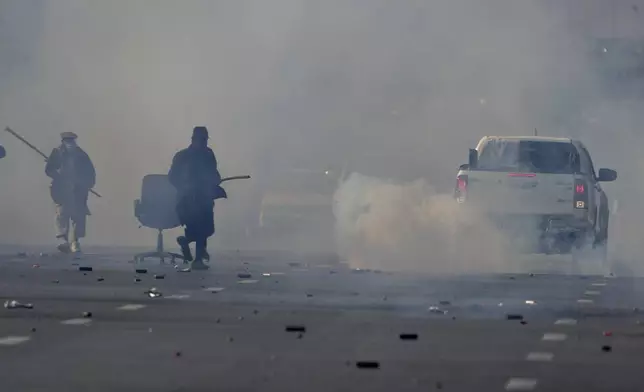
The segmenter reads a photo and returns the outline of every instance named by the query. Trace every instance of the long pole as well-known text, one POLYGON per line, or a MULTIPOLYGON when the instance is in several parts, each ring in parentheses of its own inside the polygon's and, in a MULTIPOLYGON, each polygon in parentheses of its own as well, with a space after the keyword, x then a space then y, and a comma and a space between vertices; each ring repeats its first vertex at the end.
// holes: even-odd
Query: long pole
MULTIPOLYGON (((6 126, 5 131, 9 133, 42 156, 46 163, 48 160, 48 156, 46 155, 40 150, 21 136, 10 128, 6 126)), ((99 198, 102 197, 101 195, 92 189, 90 189, 90 192, 99 198)))
POLYGON ((242 175, 238 176, 234 176, 222 178, 220 182, 224 182, 232 180, 245 179, 249 179, 252 177, 249 175, 242 175))

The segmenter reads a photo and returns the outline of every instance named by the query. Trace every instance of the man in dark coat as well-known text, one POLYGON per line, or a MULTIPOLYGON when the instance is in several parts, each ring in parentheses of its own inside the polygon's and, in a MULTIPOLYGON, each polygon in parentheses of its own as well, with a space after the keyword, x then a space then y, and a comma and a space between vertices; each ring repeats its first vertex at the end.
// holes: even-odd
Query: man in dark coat
POLYGON ((205 269, 209 267, 202 262, 209 257, 207 251, 207 240, 215 233, 214 218, 214 200, 227 196, 220 186, 221 178, 217 165, 217 161, 214 152, 207 145, 209 137, 207 128, 203 126, 194 127, 191 146, 179 152, 174 156, 168 179, 177 190, 177 212, 180 222, 185 228, 185 235, 177 238, 178 243, 186 260, 192 260, 189 244, 195 241, 195 257, 192 265, 192 269, 205 269))
POLYGON ((51 196, 56 206, 57 238, 62 242, 57 248, 62 252, 67 253, 72 252, 80 257, 80 239, 86 236, 86 217, 90 214, 87 204, 89 192, 96 182, 96 174, 94 166, 87 153, 76 144, 77 135, 71 132, 63 132, 61 136, 61 145, 53 150, 48 159, 45 169, 46 175, 52 179, 50 190, 51 196))

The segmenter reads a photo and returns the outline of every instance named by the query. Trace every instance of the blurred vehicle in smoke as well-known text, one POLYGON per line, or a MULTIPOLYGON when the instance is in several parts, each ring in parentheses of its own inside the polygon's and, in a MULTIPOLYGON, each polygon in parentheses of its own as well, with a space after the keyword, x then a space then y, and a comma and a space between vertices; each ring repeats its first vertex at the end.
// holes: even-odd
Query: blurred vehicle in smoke
POLYGON ((484 214, 495 228, 511 239, 510 243, 519 246, 528 253, 560 254, 572 253, 574 262, 578 259, 578 250, 592 249, 606 264, 610 208, 607 196, 599 183, 614 181, 618 173, 609 169, 601 169, 596 173, 590 154, 580 141, 567 138, 536 137, 483 137, 475 149, 470 150, 469 163, 461 166, 458 173, 454 195, 456 201, 484 214))
POLYGON ((312 226, 331 225, 333 221, 332 210, 332 202, 337 183, 337 179, 330 175, 331 173, 322 169, 299 169, 291 168, 272 175, 270 181, 266 183, 261 191, 261 205, 258 226, 262 232, 271 231, 283 233, 305 229, 312 226))
POLYGON ((334 196, 341 183, 345 181, 354 173, 394 183, 412 181, 422 177, 423 167, 393 154, 370 154, 362 153, 348 158, 336 165, 319 166, 315 168, 291 168, 272 171, 259 190, 261 203, 258 226, 259 232, 281 234, 306 231, 313 233, 333 235, 335 221, 334 208, 334 196))

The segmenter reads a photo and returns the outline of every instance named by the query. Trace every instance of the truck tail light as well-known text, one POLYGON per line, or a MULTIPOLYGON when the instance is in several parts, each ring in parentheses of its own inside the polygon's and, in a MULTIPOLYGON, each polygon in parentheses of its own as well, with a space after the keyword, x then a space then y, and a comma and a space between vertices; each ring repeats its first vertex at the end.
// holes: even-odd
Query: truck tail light
POLYGON ((575 180, 574 191, 575 191, 574 196, 574 202, 575 208, 580 209, 588 209, 588 196, 586 183, 582 180, 577 179, 579 180, 575 180))
POLYGON ((457 201, 457 202, 461 203, 465 202, 467 194, 468 188, 468 176, 466 175, 460 175, 457 177, 457 181, 454 196, 457 201))

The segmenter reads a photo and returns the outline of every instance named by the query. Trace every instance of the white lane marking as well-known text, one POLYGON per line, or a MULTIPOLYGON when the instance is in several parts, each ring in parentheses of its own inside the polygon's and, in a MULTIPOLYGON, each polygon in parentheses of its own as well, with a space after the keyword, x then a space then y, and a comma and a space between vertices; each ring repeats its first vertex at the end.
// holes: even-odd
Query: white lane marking
POLYGON ((547 333, 543 335, 542 340, 545 341, 563 341, 567 339, 567 335, 562 333, 547 333))
POLYGON ((220 287, 207 287, 209 288, 205 288, 202 290, 207 291, 213 293, 218 293, 224 290, 224 288, 220 287))
POLYGON ((555 320, 555 325, 575 325, 577 324, 577 320, 573 319, 560 319, 556 321, 555 320))
POLYGON ((253 284, 258 282, 258 280, 253 280, 247 279, 249 280, 241 280, 237 282, 240 284, 253 284))
POLYGON ((164 297, 167 299, 185 299, 190 298, 190 295, 186 294, 176 294, 168 296, 164 297))
POLYGON ((139 310, 145 307, 146 307, 146 305, 140 304, 127 304, 117 308, 117 310, 128 311, 132 311, 139 310))
POLYGON ((87 325, 91 324, 92 320, 91 319, 83 318, 75 318, 77 319, 72 319, 61 321, 61 324, 68 325, 87 325))
POLYGON ((30 337, 26 336, 8 336, 0 338, 0 346, 11 346, 20 344, 25 342, 31 339, 30 337))
POLYGON ((285 275, 285 273, 283 272, 270 272, 271 275, 285 275))
POLYGON ((607 285, 608 284, 601 282, 597 282, 599 283, 592 283, 592 286, 599 287, 603 287, 607 285))
POLYGON ((578 299, 577 302, 581 304, 591 304, 595 302, 591 299, 578 299))
POLYGON ((526 360, 529 361, 538 361, 543 362, 552 361, 554 354, 546 352, 531 352, 526 356, 526 360))
POLYGON ((590 291, 585 291, 585 293, 583 294, 590 296, 597 296, 601 294, 601 292, 600 291, 596 291, 588 290, 590 291))
POLYGON ((510 391, 521 391, 534 390, 537 385, 537 379, 516 378, 512 378, 505 384, 505 390, 510 391))

